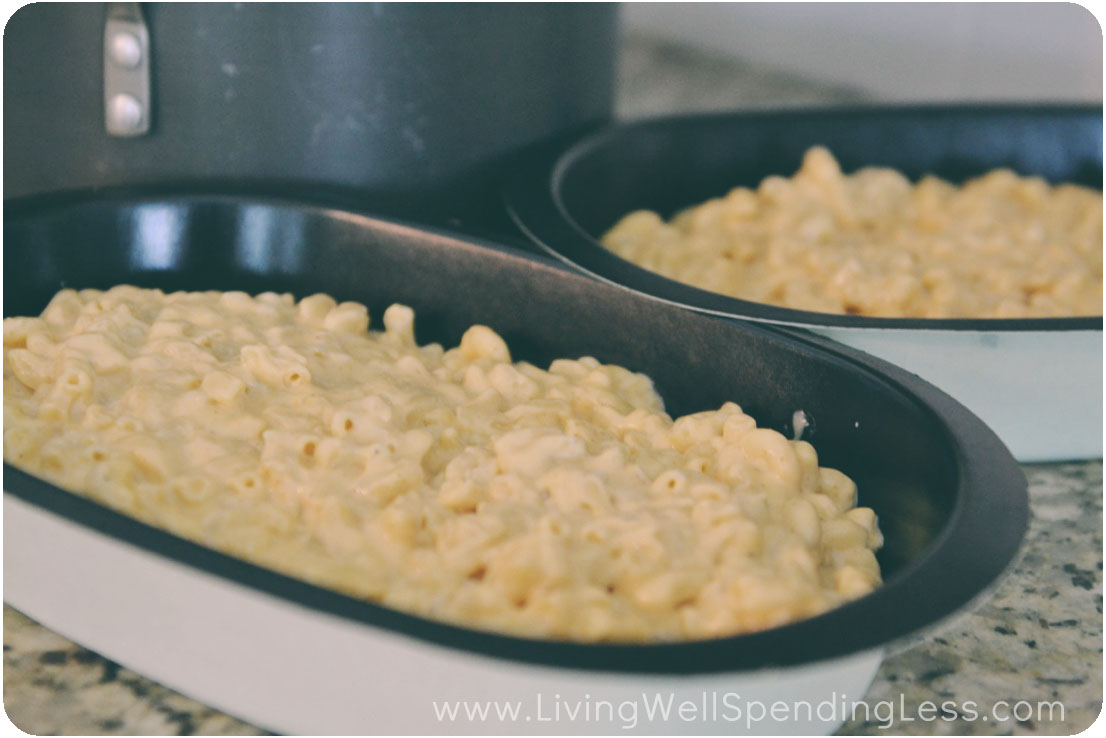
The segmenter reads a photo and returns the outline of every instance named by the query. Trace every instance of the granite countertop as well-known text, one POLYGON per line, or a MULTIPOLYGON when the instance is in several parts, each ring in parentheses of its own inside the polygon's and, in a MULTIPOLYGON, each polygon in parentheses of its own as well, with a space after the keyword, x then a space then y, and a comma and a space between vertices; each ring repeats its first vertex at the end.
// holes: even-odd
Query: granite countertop
MULTIPOLYGON (((1031 523, 1025 542, 1011 571, 972 607, 921 634, 892 645, 866 697, 872 719, 846 722, 841 734, 1075 734, 1090 725, 1102 709, 1102 463, 1095 461, 1022 466, 1029 480, 1031 523), (1064 709, 1054 708, 1053 718, 999 721, 991 716, 992 707, 1001 702, 1013 707, 1020 699, 1032 703, 1059 701, 1064 709), (924 720, 926 703, 955 702, 956 713, 938 713, 938 720, 924 720), (894 705, 895 720, 887 724, 888 705, 894 705)), ((30 734, 190 734, 257 735, 263 731, 195 702, 76 645, 4 605, 4 707, 13 724, 30 734)), ((645 38, 629 37, 623 47, 617 111, 622 118, 676 111, 724 110, 745 107, 863 102, 862 92, 828 86, 645 38)))

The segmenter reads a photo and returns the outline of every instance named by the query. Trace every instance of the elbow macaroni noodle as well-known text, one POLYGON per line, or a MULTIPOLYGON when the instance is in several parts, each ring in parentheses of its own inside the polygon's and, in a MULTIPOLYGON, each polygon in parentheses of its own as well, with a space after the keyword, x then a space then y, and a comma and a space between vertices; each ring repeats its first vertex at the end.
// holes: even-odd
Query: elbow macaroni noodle
POLYGON ((869 167, 845 176, 828 150, 816 146, 808 150, 795 177, 768 176, 755 190, 737 187, 725 196, 684 210, 666 224, 655 212, 639 211, 626 215, 601 239, 604 246, 622 258, 677 281, 746 300, 817 312, 916 318, 1004 318, 1102 315, 1102 193, 1071 184, 1051 186, 1039 177, 1020 177, 1008 170, 996 170, 958 187, 930 175, 914 185, 894 169, 869 167))
POLYGON ((579 640, 649 641, 712 637, 762 629, 807 617, 867 593, 881 582, 874 552, 883 542, 873 510, 856 506, 856 485, 839 471, 820 467, 813 447, 757 425, 734 404, 672 420, 646 376, 588 358, 555 360, 547 371, 512 359, 502 338, 485 326, 470 327, 457 348, 415 344, 413 310, 395 304, 383 314, 384 331, 369 333, 366 307, 317 294, 295 303, 291 294, 170 293, 121 285, 110 290, 61 290, 40 316, 4 319, 4 458, 33 474, 184 537, 306 580, 427 617, 508 633, 579 640))

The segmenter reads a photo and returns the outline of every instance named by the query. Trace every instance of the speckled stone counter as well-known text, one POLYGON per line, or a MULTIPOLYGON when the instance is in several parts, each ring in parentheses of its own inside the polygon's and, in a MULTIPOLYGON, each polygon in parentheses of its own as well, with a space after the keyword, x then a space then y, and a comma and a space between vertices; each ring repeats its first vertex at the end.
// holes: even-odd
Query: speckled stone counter
MULTIPOLYGON (((868 720, 860 708, 840 731, 849 734, 1075 734, 1091 724, 1100 713, 1102 693, 1102 465, 1100 461, 1023 466, 1029 480, 1032 520, 1021 554, 1007 576, 965 612, 893 646, 863 702, 868 706, 868 720), (1052 716, 1037 705, 1052 702, 1052 716)), ((4 605, 4 708, 15 725, 31 734, 186 734, 257 735, 263 731, 181 696, 72 643, 4 605)), ((826 86, 645 39, 631 38, 624 47, 619 85, 618 114, 623 117, 681 111, 862 101, 860 92, 826 86)))
POLYGON ((1075 735, 1094 722, 1102 706, 1102 464, 1095 462, 1022 466, 1029 481, 1031 516, 1029 530, 1014 566, 1002 580, 965 612, 892 648, 864 700, 873 707, 881 701, 894 703, 897 717, 914 718, 913 722, 897 719, 889 732, 883 719, 849 721, 840 732, 849 734, 974 735, 1013 734, 1075 735), (956 706, 942 718, 928 723, 919 718, 918 706, 927 700, 939 706, 947 701, 956 706), (1054 706, 1051 721, 1045 708, 1035 715, 1038 702, 1062 702, 1064 715, 1054 706), (1031 707, 1017 705, 1021 700, 1031 704, 1033 714, 1025 720, 1005 719, 1008 707, 1024 717, 1031 707))

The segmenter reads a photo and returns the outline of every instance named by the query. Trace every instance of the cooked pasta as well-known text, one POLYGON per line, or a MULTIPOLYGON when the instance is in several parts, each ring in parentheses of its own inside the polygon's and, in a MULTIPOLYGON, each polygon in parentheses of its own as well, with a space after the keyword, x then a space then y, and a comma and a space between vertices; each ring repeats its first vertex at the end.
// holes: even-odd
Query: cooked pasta
POLYGON ((769 176, 754 190, 738 186, 725 196, 682 211, 669 222, 649 210, 627 214, 601 238, 603 245, 623 258, 675 280, 742 299, 809 311, 889 317, 932 318, 1007 318, 1102 315, 1102 192, 1070 184, 1051 186, 1038 177, 1020 177, 1008 170, 996 170, 958 187, 929 175, 914 185, 893 169, 869 167, 847 176, 826 148, 810 148, 794 177, 769 176))
POLYGON ((415 344, 413 310, 396 304, 383 313, 383 332, 370 331, 366 307, 317 294, 295 302, 292 295, 158 291, 120 285, 106 292, 61 290, 40 316, 4 320, 4 458, 18 467, 173 533, 309 581, 424 616, 509 633, 582 640, 650 641, 701 638, 758 630, 816 614, 871 591, 881 580, 874 552, 882 542, 874 512, 856 505, 856 485, 841 472, 820 467, 813 446, 761 428, 735 404, 672 420, 646 376, 588 358, 557 360, 547 370, 512 360, 505 341, 487 326, 470 327, 456 348, 415 344))

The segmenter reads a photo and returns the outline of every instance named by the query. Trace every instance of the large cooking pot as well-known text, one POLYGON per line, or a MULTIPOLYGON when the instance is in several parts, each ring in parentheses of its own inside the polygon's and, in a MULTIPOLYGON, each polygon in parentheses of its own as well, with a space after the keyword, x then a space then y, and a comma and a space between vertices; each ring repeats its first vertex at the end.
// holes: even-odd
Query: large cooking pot
POLYGON ((489 180, 497 160, 524 145, 608 118, 611 109, 616 27, 615 4, 287 4, 67 3, 27 5, 10 18, 4 33, 4 185, 6 197, 67 189, 188 180, 228 179, 335 192, 389 211, 422 216, 479 212, 492 189, 489 180))

